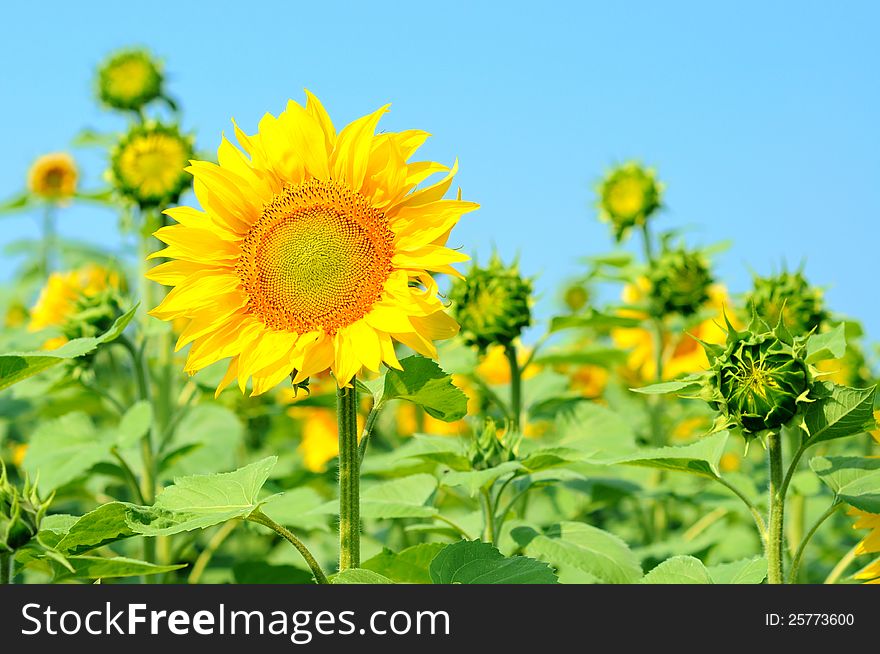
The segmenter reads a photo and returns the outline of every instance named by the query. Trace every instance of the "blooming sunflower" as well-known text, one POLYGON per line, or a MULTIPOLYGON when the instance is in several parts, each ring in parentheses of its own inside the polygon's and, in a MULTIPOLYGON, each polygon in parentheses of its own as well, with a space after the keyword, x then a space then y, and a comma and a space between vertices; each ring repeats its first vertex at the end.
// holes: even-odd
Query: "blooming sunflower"
POLYGON ((189 183, 189 177, 186 173, 186 168, 193 156, 193 145, 191 137, 182 135, 176 126, 153 122, 133 127, 116 146, 112 154, 111 175, 114 185, 120 194, 144 208, 165 205, 176 202, 189 183))
POLYGON ((68 199, 75 194, 78 175, 77 167, 73 159, 69 154, 60 152, 46 154, 40 157, 33 163, 28 173, 28 188, 33 194, 45 199, 55 201, 68 199))
POLYGON ((468 257, 445 246, 450 232, 463 214, 479 207, 476 203, 443 199, 457 170, 431 161, 408 162, 429 135, 421 130, 374 134, 387 105, 349 124, 338 135, 322 104, 308 91, 306 107, 291 100, 280 116, 264 115, 256 134, 248 136, 234 124, 236 137, 244 153, 223 138, 218 151, 219 165, 195 160, 187 170, 194 176, 194 191, 204 211, 182 206, 165 212, 179 223, 160 229, 154 235, 169 246, 151 256, 173 259, 152 269, 148 278, 174 288, 150 314, 165 321, 183 317, 189 321, 176 346, 192 345, 184 368, 191 374, 223 358, 232 359, 217 392, 236 379, 242 391, 251 378, 253 396, 267 391, 295 371, 294 384, 329 368, 342 388, 363 368, 377 372, 382 363, 399 369, 394 340, 425 356, 436 357, 434 342, 457 334, 458 324, 445 313, 432 271, 461 276, 451 265, 468 257), (441 171, 448 174, 440 181, 419 190, 416 186, 441 171))
POLYGON ((33 332, 50 327, 63 327, 76 313, 78 303, 81 298, 89 298, 97 296, 107 290, 119 290, 122 286, 119 274, 96 264, 89 264, 79 269, 66 272, 55 272, 50 275, 45 286, 41 291, 36 303, 31 310, 28 330, 33 332))
POLYGON ((108 106, 116 109, 137 111, 144 105, 160 96, 162 92, 162 76, 160 65, 144 50, 125 50, 112 56, 98 69, 98 94, 101 101, 108 106))

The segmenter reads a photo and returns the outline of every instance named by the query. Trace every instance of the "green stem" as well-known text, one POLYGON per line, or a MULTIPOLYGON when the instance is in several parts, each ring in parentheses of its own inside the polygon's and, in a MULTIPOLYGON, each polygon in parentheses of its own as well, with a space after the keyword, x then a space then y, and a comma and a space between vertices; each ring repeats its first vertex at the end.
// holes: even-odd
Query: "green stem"
POLYGON ((495 543, 495 519, 491 500, 489 490, 484 487, 481 491, 481 496, 484 508, 485 524, 484 537, 488 543, 495 543))
POLYGON ((291 543, 300 553, 313 573, 315 579, 318 584, 328 584, 330 583, 319 564, 315 558, 304 544, 291 532, 287 529, 274 521, 263 513, 258 508, 249 515, 247 519, 267 527, 271 529, 291 543))
POLYGON ((721 477, 713 477, 713 479, 735 494, 743 503, 748 509, 754 520, 762 542, 766 550, 767 534, 767 527, 761 514, 752 502, 748 498, 748 497, 737 488, 721 477))
POLYGON ((136 477, 133 471, 116 447, 112 447, 111 452, 112 456, 116 459, 120 466, 130 490, 135 500, 141 504, 146 503, 136 477))
POLYGON ((516 346, 512 343, 505 345, 505 354, 507 358, 510 370, 511 378, 510 390, 511 396, 511 431, 518 436, 521 432, 522 416, 522 399, 521 394, 522 388, 521 371, 517 358, 517 353, 516 346))
POLYGON ((337 414, 339 441, 339 499, 340 503, 339 518, 339 571, 359 567, 360 563, 359 475, 359 451, 357 435, 357 389, 353 386, 337 389, 337 414))
POLYGON ((217 531, 209 541, 204 550, 200 553, 195 562, 187 581, 188 584, 197 584, 212 558, 215 553, 226 539, 234 530, 239 524, 239 520, 229 520, 217 531))
POLYGON ((649 228, 648 227, 647 220, 641 224, 641 229, 644 253, 646 262, 653 267, 654 263, 654 256, 652 240, 649 228))
POLYGON ((14 562, 12 553, 0 553, 0 585, 8 585, 13 583, 13 568, 14 562))
POLYGON ((777 433, 770 433, 767 438, 770 477, 769 494, 770 510, 768 536, 766 544, 766 552, 768 564, 768 583, 773 584, 784 584, 783 560, 785 489, 783 479, 783 474, 781 434, 777 433))
POLYGON ((362 465, 370 437, 372 433, 380 412, 384 406, 384 402, 380 400, 378 403, 373 406, 367 418, 358 448, 358 469, 362 465))
POLYGON ((517 501, 526 496, 531 487, 531 483, 524 488, 512 497, 504 509, 499 515, 496 524, 495 528, 499 536, 505 522, 509 514, 515 505, 517 501))
POLYGON ((852 563, 857 555, 860 544, 858 543, 846 553, 832 570, 823 582, 825 584, 835 584, 852 563))
POLYGON ((442 515, 438 514, 434 516, 434 519, 446 524, 459 533, 464 539, 469 540, 473 540, 472 536, 462 527, 452 520, 442 515))
POLYGON ((51 203, 47 203, 44 210, 42 224, 42 266, 44 275, 51 273, 54 267, 54 260, 57 238, 55 222, 55 207, 51 203))
POLYGON ((840 508, 844 505, 837 499, 819 518, 807 533, 803 540, 801 541, 797 551, 793 557, 791 569, 789 575, 789 584, 797 583, 798 574, 801 561, 806 548, 813 536, 822 524, 840 508))

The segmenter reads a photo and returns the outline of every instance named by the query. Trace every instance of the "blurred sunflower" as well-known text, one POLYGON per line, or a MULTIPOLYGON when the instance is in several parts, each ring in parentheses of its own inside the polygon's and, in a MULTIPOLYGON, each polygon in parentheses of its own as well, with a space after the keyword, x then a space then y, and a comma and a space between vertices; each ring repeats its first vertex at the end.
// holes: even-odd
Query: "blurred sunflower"
POLYGON ((168 126, 156 123, 134 126, 114 148, 111 163, 111 175, 113 183, 118 192, 141 207, 161 206, 176 202, 189 183, 186 168, 193 156, 193 145, 191 137, 182 135, 176 126, 168 126))
POLYGON ((113 55, 99 67, 97 81, 99 98, 104 104, 115 109, 138 111, 144 105, 161 96, 162 76, 160 65, 144 50, 135 49, 122 51, 113 55))
POLYGON ((462 215, 477 208, 476 203, 443 199, 457 169, 432 162, 407 162, 429 135, 418 130, 374 134, 387 105, 345 127, 338 135, 321 103, 309 93, 305 108, 292 100, 278 117, 264 115, 256 135, 248 136, 235 125, 236 138, 248 157, 223 138, 218 151, 219 165, 195 160, 187 170, 195 177, 194 188, 204 212, 185 206, 165 211, 180 224, 161 228, 155 235, 169 246, 151 256, 173 259, 150 270, 149 279, 175 287, 150 314, 164 320, 187 317, 189 324, 177 342, 178 349, 192 342, 185 368, 190 375, 218 360, 232 358, 217 392, 236 379, 243 392, 250 377, 253 395, 264 393, 295 371, 294 384, 330 368, 342 388, 363 368, 377 372, 382 363, 398 368, 393 341, 399 341, 424 356, 437 357, 434 341, 456 335, 459 325, 445 313, 432 272, 459 275, 451 265, 468 257, 445 246, 450 231, 462 215), (443 180, 418 191, 415 187, 439 171, 448 173, 443 180))
POLYGON ((611 223, 617 241, 620 242, 633 227, 644 225, 650 216, 660 208, 663 185, 659 183, 653 170, 644 168, 635 162, 629 162, 610 171, 597 188, 599 215, 601 220, 611 223))
POLYGON ((33 332, 52 326, 62 326, 74 313, 77 301, 81 296, 92 297, 110 288, 119 289, 121 285, 119 274, 96 264, 90 264, 76 270, 52 273, 47 281, 30 313, 31 317, 28 330, 33 332))
POLYGON ((78 171, 74 160, 68 153, 56 152, 41 156, 33 163, 28 173, 28 188, 30 192, 44 199, 52 201, 61 201, 69 199, 75 194, 78 177, 78 171))
MULTIPOLYGON (((854 529, 871 529, 870 533, 863 538, 856 548, 856 555, 874 553, 880 553, 880 514, 874 514, 862 511, 851 507, 847 513, 858 517, 853 526, 854 529)), ((864 580, 869 584, 880 584, 880 557, 854 575, 855 579, 864 580)))
MULTIPOLYGON (((304 465, 309 471, 318 473, 326 471, 327 463, 339 456, 339 446, 336 411, 332 409, 317 407, 295 407, 288 408, 288 415, 300 421, 302 426, 301 435, 301 442, 297 449, 302 457, 304 465)), ((364 425, 363 417, 358 415, 358 434, 362 434, 364 425)))
MULTIPOLYGON (((697 339, 710 343, 725 343, 726 333, 724 329, 724 309, 731 304, 726 289, 720 285, 712 285, 708 290, 709 299, 702 309, 714 313, 712 317, 701 321, 681 333, 669 334, 663 346, 664 363, 663 379, 673 379, 681 375, 708 369, 709 363, 704 350, 697 339)), ((641 380, 653 379, 656 374, 656 350, 655 335, 649 330, 641 327, 613 329, 611 333, 613 341, 619 348, 630 351, 627 367, 629 374, 641 380)), ((641 277, 636 284, 627 285, 624 289, 622 299, 626 305, 635 305, 643 302, 649 290, 649 281, 641 277)), ((638 309, 624 309, 619 312, 622 316, 646 319, 648 314, 638 309)), ((735 326, 739 325, 734 317, 728 316, 735 326)))
POLYGON ((469 428, 465 419, 452 422, 446 422, 432 417, 419 407, 409 402, 399 402, 396 413, 396 425, 399 436, 410 436, 419 432, 433 435, 454 436, 463 435, 469 433, 469 428))

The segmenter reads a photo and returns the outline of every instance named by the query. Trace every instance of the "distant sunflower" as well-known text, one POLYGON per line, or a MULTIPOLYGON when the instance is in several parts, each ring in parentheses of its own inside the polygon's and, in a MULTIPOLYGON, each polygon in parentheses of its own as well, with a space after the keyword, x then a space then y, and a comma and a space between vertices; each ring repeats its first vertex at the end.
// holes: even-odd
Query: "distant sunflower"
POLYGON ((162 75, 160 66, 145 50, 126 50, 111 56, 98 70, 98 94, 101 101, 114 109, 138 111, 142 106, 159 97, 162 92, 162 75))
POLYGON ((151 256, 173 259, 152 269, 148 278, 174 288, 150 314, 165 321, 183 317, 190 321, 178 340, 177 348, 193 343, 184 369, 191 374, 221 359, 232 358, 218 391, 236 379, 242 391, 250 377, 254 396, 267 391, 294 372, 294 384, 329 368, 342 388, 363 368, 378 372, 382 363, 399 368, 393 344, 397 340, 424 356, 437 357, 434 341, 456 335, 459 325, 445 313, 432 272, 459 275, 451 265, 468 257, 445 246, 449 232, 463 214, 479 207, 476 203, 443 199, 457 169, 426 161, 406 163, 429 135, 418 130, 373 134, 388 105, 347 125, 338 135, 321 103, 310 93, 305 108, 292 100, 278 117, 264 115, 256 135, 248 136, 235 125, 237 140, 249 158, 223 138, 218 151, 219 165, 195 160, 187 170, 195 176, 194 190, 204 212, 186 206, 165 211, 180 224, 159 229, 155 235, 169 246, 151 256), (416 186, 437 172, 448 172, 443 180, 417 191, 416 186))
POLYGON ((600 219, 612 224, 616 240, 620 242, 632 227, 644 225, 650 216, 660 208, 663 186, 657 179, 653 170, 645 168, 634 162, 629 162, 614 169, 604 178, 597 188, 600 219))
POLYGON ((135 126, 117 145, 112 156, 112 174, 113 182, 119 193, 142 207, 160 206, 177 202, 190 182, 185 170, 193 156, 192 138, 181 134, 176 126, 168 126, 157 123, 135 126))
POLYGON ((48 200, 56 201, 68 199, 75 194, 78 175, 77 167, 73 159, 69 154, 60 152, 46 154, 40 157, 32 164, 28 174, 28 188, 33 194, 48 200))

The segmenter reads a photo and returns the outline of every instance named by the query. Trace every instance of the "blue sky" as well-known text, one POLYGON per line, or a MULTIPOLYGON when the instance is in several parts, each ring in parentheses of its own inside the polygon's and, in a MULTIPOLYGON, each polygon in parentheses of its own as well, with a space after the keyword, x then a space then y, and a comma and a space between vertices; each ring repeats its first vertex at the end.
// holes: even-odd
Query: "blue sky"
MULTIPOLYGON (((880 93, 876 31, 880 10, 876 3, 764 2, 389 3, 157 2, 137 5, 115 2, 12 4, 4 8, 5 30, 0 46, 0 112, 4 149, 0 162, 0 199, 20 191, 28 164, 41 152, 63 149, 84 125, 105 131, 123 128, 123 120, 97 107, 92 88, 94 67, 110 50, 133 44, 146 45, 165 60, 169 91, 183 103, 185 128, 196 129, 199 148, 213 150, 233 115, 246 130, 253 130, 264 111, 280 112, 289 96, 301 100, 304 87, 316 92, 339 125, 390 101, 393 111, 381 123, 385 129, 423 128, 434 134, 423 152, 444 163, 460 158, 459 186, 483 209, 464 218, 451 241, 486 257, 494 245, 508 258, 520 252, 523 272, 537 275, 545 316, 555 285, 578 271, 577 258, 610 250, 609 231, 595 218, 593 186, 608 165, 635 157, 656 167, 668 190, 659 228, 690 226, 689 239, 698 245, 733 238, 733 247, 718 258, 717 272, 735 292, 748 288, 751 269, 763 272, 805 260, 809 279, 827 288, 832 309, 861 317, 873 338, 880 338, 880 306, 870 298, 880 210, 880 93)), ((93 207, 73 207, 61 216, 62 233, 115 246, 113 214, 93 207)), ((22 215, 0 220, 0 245, 36 234, 33 217, 22 215)), ((105 163, 95 152, 80 152, 86 187, 99 187, 105 163)), ((0 260, 0 280, 8 281, 14 261, 0 260)))

